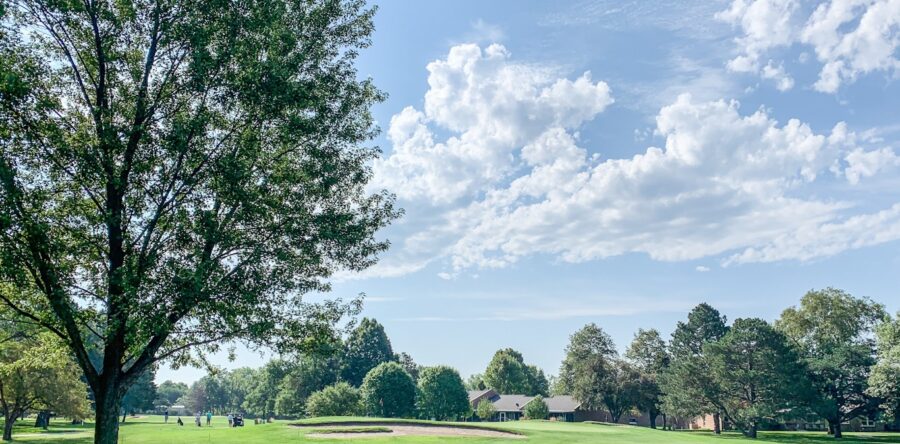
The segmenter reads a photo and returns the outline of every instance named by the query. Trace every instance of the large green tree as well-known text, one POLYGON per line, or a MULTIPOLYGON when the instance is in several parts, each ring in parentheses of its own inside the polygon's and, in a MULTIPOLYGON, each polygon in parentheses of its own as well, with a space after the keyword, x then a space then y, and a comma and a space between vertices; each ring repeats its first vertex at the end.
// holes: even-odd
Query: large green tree
POLYGON ((360 390, 367 413, 375 416, 392 418, 397 417, 410 417, 414 414, 417 388, 410 375, 397 362, 385 362, 372 369, 365 377, 360 390))
POLYGON ((613 423, 618 423, 622 415, 639 405, 641 393, 641 375, 637 368, 627 361, 620 359, 614 359, 608 369, 608 374, 602 385, 601 399, 609 414, 613 423))
POLYGON ((304 293, 329 289, 324 279, 336 270, 360 270, 370 266, 388 245, 373 235, 397 215, 388 193, 368 194, 366 187, 377 148, 366 145, 377 132, 369 108, 384 97, 368 80, 360 79, 353 64, 360 50, 370 45, 374 11, 361 0, 274 0, 256 3, 227 0, 144 0, 96 1, 11 0, 3 3, 0 49, 0 275, 30 296, 3 299, 8 306, 59 336, 70 349, 96 398, 95 443, 117 442, 120 401, 130 385, 151 365, 165 359, 177 365, 194 362, 198 354, 237 339, 282 350, 315 347, 321 338, 332 340, 339 320, 359 307, 334 301, 311 303, 303 300, 304 293), (102 345, 102 365, 92 365, 85 345, 97 339, 102 345))
POLYGON ((177 383, 170 380, 166 380, 157 386, 157 397, 159 403, 169 406, 176 404, 177 400, 187 394, 189 387, 184 383, 179 382, 177 383))
POLYGON ((756 438, 759 425, 765 420, 775 421, 778 412, 801 406, 809 392, 804 368, 797 352, 789 343, 787 337, 762 319, 736 319, 726 335, 718 341, 708 343, 704 348, 713 380, 721 390, 721 405, 726 416, 732 423, 742 428, 748 437, 756 438))
POLYGON ((880 326, 877 331, 877 338, 878 360, 869 377, 869 394, 880 399, 882 407, 888 415, 894 416, 895 421, 900 421, 900 313, 898 313, 897 318, 880 326))
POLYGON ((53 410, 58 414, 73 418, 82 419, 90 413, 87 388, 80 378, 78 368, 69 355, 68 350, 58 338, 47 332, 34 331, 33 329, 22 330, 13 325, 12 328, 3 328, 0 339, 0 405, 4 418, 3 440, 8 441, 12 440, 12 431, 16 420, 27 412, 35 410, 53 410))
POLYGON ((868 382, 872 367, 876 363, 874 334, 876 326, 888 317, 883 306, 865 298, 857 298, 842 290, 831 288, 812 290, 804 295, 799 306, 785 309, 776 324, 800 349, 807 366, 809 379, 813 385, 816 395, 811 404, 812 409, 828 422, 830 431, 836 439, 842 436, 841 424, 872 408, 877 401, 867 394, 868 382))
POLYGON ((422 370, 418 383, 418 393, 417 406, 422 416, 427 419, 446 420, 456 420, 467 417, 471 409, 464 384, 459 374, 455 369, 445 366, 437 366, 433 367, 426 367, 422 370))
MULTIPOLYGON (((627 350, 625 355, 633 364, 640 375, 636 407, 647 413, 651 428, 656 428, 656 419, 662 412, 662 392, 660 386, 660 378, 669 367, 670 359, 666 344, 657 330, 653 329, 647 330, 639 329, 627 350)), ((666 425, 666 417, 664 416, 664 429, 666 425)))
POLYGON ((309 355, 302 355, 296 361, 293 367, 284 377, 279 385, 279 390, 275 400, 275 412, 280 416, 293 416, 302 415, 306 409, 305 404, 308 398, 312 393, 323 389, 334 384, 338 379, 338 361, 336 357, 309 355))
POLYGON ((384 330, 383 326, 374 319, 363 318, 359 325, 351 332, 345 343, 341 375, 344 380, 357 387, 361 385, 366 374, 381 363, 396 360, 392 349, 390 341, 384 330))
POLYGON ((704 353, 705 345, 720 340, 727 332, 726 318, 708 304, 702 302, 689 313, 687 322, 678 322, 669 345, 670 365, 660 378, 664 410, 683 417, 692 417, 707 414, 713 414, 714 430, 716 434, 721 433, 721 414, 722 406, 720 388, 712 377, 708 361, 704 353))
POLYGON ((496 351, 482 377, 485 386, 502 394, 547 395, 549 388, 549 384, 543 372, 538 367, 526 364, 521 353, 511 348, 507 348, 496 351))
POLYGON ((554 391, 571 395, 581 403, 586 409, 598 409, 604 406, 604 396, 609 389, 610 379, 613 372, 612 367, 617 357, 615 345, 611 337, 595 324, 591 323, 572 334, 565 351, 566 355, 561 365, 559 379, 554 391))
POLYGON ((121 421, 124 422, 128 414, 141 411, 148 411, 154 409, 154 402, 157 397, 157 388, 154 382, 155 374, 154 369, 149 369, 136 379, 134 383, 129 387, 121 402, 123 416, 121 421))

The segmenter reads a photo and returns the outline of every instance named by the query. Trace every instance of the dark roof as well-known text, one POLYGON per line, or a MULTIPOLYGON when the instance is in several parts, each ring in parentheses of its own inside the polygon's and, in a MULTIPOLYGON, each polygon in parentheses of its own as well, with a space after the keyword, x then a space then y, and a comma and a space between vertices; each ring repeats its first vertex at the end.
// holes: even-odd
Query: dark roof
POLYGON ((468 395, 468 398, 470 403, 482 397, 491 393, 493 393, 493 390, 489 389, 484 389, 486 390, 467 391, 468 395))
POLYGON ((495 408, 499 412, 515 412, 519 411, 529 402, 533 399, 533 397, 522 395, 509 395, 501 394, 491 400, 495 408))
POLYGON ((548 406, 550 413, 571 413, 576 411, 581 404, 571 396, 565 395, 550 397, 543 399, 548 406))

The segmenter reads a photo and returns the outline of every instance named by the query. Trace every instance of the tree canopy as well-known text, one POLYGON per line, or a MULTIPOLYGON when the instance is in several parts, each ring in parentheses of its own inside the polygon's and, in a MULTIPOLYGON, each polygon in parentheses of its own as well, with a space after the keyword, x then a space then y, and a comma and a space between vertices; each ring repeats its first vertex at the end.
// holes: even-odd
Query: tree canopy
POLYGON ((612 365, 617 356, 614 343, 610 336, 595 324, 591 323, 571 335, 564 359, 561 365, 558 386, 555 390, 570 394, 580 401, 586 409, 600 409, 604 403, 603 396, 607 389, 612 365))
POLYGON ((796 351, 790 345, 786 336, 761 319, 738 319, 720 341, 707 343, 703 350, 710 364, 711 376, 717 386, 721 388, 721 406, 727 418, 733 423, 742 428, 749 437, 756 438, 758 427, 765 420, 774 420, 779 412, 802 406, 809 392, 804 374, 805 370, 796 351))
POLYGON ((384 330, 383 326, 374 319, 363 318, 359 325, 351 332, 345 343, 341 370, 342 379, 357 387, 361 385, 366 374, 381 363, 395 360, 395 356, 389 339, 384 330))
POLYGON ((310 395, 306 403, 306 410, 307 414, 314 417, 321 416, 350 416, 363 414, 364 410, 360 390, 352 386, 345 382, 340 382, 315 392, 310 395))
POLYGON ((532 396, 540 394, 546 395, 549 391, 549 383, 541 370, 534 366, 527 365, 521 353, 511 348, 497 350, 489 363, 482 377, 484 386, 504 394, 522 394, 532 396))
POLYGON ((60 2, 44 0, 14 0, 4 4, 4 24, 0 35, 0 275, 22 291, 1 298, 9 307, 64 339, 97 399, 95 443, 112 444, 118 439, 117 412, 126 388, 158 360, 184 365, 234 339, 283 350, 315 347, 336 337, 337 321, 359 309, 356 303, 304 301, 303 294, 330 288, 324 279, 337 270, 360 270, 372 265, 388 244, 373 235, 397 216, 391 195, 365 191, 378 148, 367 145, 377 131, 369 107, 385 98, 369 80, 359 78, 353 61, 371 42, 373 10, 363 0, 183 1, 60 2), (102 366, 95 366, 88 357, 87 344, 95 339, 102 344, 102 366))
POLYGON ((635 401, 636 407, 647 413, 651 428, 656 428, 656 419, 662 409, 662 391, 660 387, 660 380, 662 376, 668 369, 670 362, 670 358, 666 344, 657 330, 653 329, 646 330, 640 328, 626 351, 626 357, 632 362, 640 376, 637 396, 635 401))
POLYGON ((411 417, 415 413, 416 387, 410 375, 397 362, 387 362, 380 364, 369 372, 364 379, 361 389, 364 404, 368 413, 380 417, 411 417))
POLYGON ((799 347, 807 368, 808 376, 816 393, 812 403, 813 410, 827 420, 836 438, 842 437, 841 423, 873 407, 876 401, 867 394, 870 371, 876 361, 874 333, 876 326, 888 317, 882 306, 864 298, 857 298, 842 290, 831 288, 813 290, 803 296, 799 307, 792 307, 783 311, 775 326, 784 332, 799 347))
POLYGON ((84 418, 90 414, 90 407, 87 397, 87 387, 81 380, 77 366, 69 356, 68 351, 58 338, 47 332, 24 331, 13 326, 2 330, 3 336, 0 341, 0 404, 4 418, 3 440, 8 441, 12 439, 12 431, 15 421, 27 412, 34 410, 53 410, 58 414, 74 418, 84 418))
POLYGON ((869 380, 869 394, 880 399, 882 406, 888 415, 894 416, 895 420, 900 420, 900 312, 892 322, 886 322, 877 329, 877 351, 878 360, 871 373, 869 380))
POLYGON ((447 420, 456 420, 467 417, 471 409, 464 384, 459 374, 455 369, 445 366, 436 366, 432 367, 426 367, 422 370, 418 383, 418 392, 417 405, 421 415, 426 419, 447 420))

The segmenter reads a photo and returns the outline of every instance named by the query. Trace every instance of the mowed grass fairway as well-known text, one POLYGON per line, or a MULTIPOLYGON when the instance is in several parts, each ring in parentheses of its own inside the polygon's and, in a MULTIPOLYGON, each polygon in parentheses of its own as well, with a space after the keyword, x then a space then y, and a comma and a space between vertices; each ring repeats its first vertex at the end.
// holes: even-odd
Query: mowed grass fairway
MULTIPOLYGON (((900 443, 900 434, 880 433, 846 433, 844 439, 836 441, 820 433, 761 432, 757 441, 747 439, 736 433, 727 433, 718 437, 707 431, 681 432, 669 432, 629 426, 582 423, 564 423, 537 421, 525 421, 488 424, 491 428, 523 434, 527 439, 431 436, 379 436, 372 434, 350 439, 326 438, 309 438, 304 435, 316 432, 316 427, 294 427, 293 423, 322 423, 338 421, 357 422, 384 421, 370 418, 326 418, 304 421, 279 421, 269 424, 253 425, 252 420, 243 428, 228 428, 225 417, 214 417, 212 426, 199 428, 193 425, 193 417, 182 417, 186 425, 178 427, 173 416, 166 425, 160 415, 140 418, 131 418, 121 427, 120 444, 177 444, 200 443, 233 444, 268 444, 302 442, 337 443, 437 443, 446 442, 480 444, 521 443, 544 444, 613 443, 632 444, 691 444, 717 443, 724 444, 740 442, 817 444, 822 443, 900 443)), ((86 444, 91 442, 91 424, 84 427, 66 425, 60 419, 47 433, 23 426, 15 428, 14 441, 31 443, 64 444, 86 444)))

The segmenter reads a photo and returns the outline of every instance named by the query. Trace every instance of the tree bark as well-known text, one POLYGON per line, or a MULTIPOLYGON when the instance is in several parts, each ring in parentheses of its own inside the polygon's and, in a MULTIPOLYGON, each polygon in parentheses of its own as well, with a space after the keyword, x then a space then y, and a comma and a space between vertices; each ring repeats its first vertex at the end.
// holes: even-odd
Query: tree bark
POLYGON ((717 412, 713 414, 714 429, 714 433, 717 435, 721 434, 720 416, 721 415, 717 412))
POLYGON ((749 428, 746 433, 746 437, 747 436, 751 438, 757 438, 757 426, 755 422, 751 423, 749 428))
POLYGON ((116 387, 108 387, 101 391, 95 391, 96 399, 96 417, 94 441, 95 444, 117 444, 119 428, 118 414, 121 400, 116 387))
POLYGON ((9 412, 5 417, 5 421, 3 434, 2 441, 12 441, 12 433, 14 424, 17 418, 18 414, 17 412, 9 412))
POLYGON ((667 415, 668 414, 664 413, 662 415, 662 427, 664 431, 667 430, 668 425, 667 422, 667 415))

